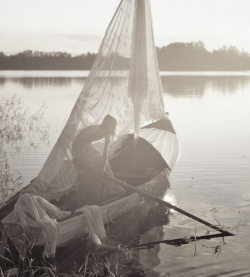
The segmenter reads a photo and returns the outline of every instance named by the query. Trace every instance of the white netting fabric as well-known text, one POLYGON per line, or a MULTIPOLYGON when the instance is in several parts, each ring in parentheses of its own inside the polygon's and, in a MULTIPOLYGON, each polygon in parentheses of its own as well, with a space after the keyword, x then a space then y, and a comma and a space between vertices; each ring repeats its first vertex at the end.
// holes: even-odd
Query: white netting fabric
POLYGON ((49 186, 56 183, 53 181, 56 177, 65 159, 71 159, 71 147, 75 136, 81 129, 93 124, 99 124, 108 113, 113 116, 119 121, 119 131, 123 133, 132 129, 137 133, 140 127, 150 121, 158 119, 164 118, 164 108, 162 94, 162 86, 160 78, 153 35, 150 5, 149 0, 122 0, 119 5, 108 27, 101 45, 95 62, 81 93, 64 128, 59 138, 42 169, 39 175, 40 180, 44 182, 49 186))

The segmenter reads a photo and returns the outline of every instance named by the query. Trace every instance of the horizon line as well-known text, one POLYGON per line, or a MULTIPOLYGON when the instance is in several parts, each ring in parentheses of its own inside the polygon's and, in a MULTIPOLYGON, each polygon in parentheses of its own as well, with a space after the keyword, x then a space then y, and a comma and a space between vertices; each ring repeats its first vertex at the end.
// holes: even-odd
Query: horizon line
MULTIPOLYGON (((16 51, 9 51, 11 52, 5 51, 0 49, 0 53, 4 54, 6 56, 16 55, 28 51, 44 53, 65 53, 69 54, 73 56, 77 56, 86 54, 90 53, 91 54, 98 54, 98 51, 94 51, 88 50, 84 52, 69 51, 61 50, 51 50, 47 51, 35 49, 27 48, 22 50, 16 51)), ((250 54, 250 51, 248 51, 241 49, 238 47, 234 45, 222 45, 219 47, 211 49, 213 50, 208 50, 204 42, 200 40, 196 40, 198 41, 179 41, 171 42, 167 44, 160 46, 155 45, 155 47, 160 49, 168 46, 172 44, 176 44, 178 43, 183 44, 189 44, 194 43, 194 44, 198 43, 202 43, 204 47, 204 49, 208 51, 208 52, 212 52, 218 50, 220 50, 224 48, 228 49, 230 48, 234 48, 241 53, 246 53, 250 54)))

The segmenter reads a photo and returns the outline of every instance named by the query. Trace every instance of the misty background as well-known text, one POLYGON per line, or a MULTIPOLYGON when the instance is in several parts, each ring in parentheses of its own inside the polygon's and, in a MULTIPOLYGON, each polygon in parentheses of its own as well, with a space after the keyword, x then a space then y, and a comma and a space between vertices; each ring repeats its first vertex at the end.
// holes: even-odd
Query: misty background
MULTIPOLYGON (((157 52, 160 70, 165 71, 185 71, 189 70, 193 71, 202 70, 250 70, 250 54, 244 51, 240 51, 235 47, 232 46, 228 47, 225 46, 217 50, 209 51, 206 49, 203 42, 194 42, 186 43, 176 42, 160 48, 157 46, 157 52)), ((66 52, 48 52, 28 50, 12 55, 7 55, 0 51, 0 69, 5 70, 90 70, 96 57, 95 53, 87 53, 75 56, 66 52)), ((125 63, 129 61, 124 58, 125 63)))
MULTIPOLYGON (((96 53, 107 26, 120 0, 74 0, 70 1, 64 0, 55 0, 51 1, 47 0, 40 1, 36 0, 0 0, 0 51, 8 55, 18 53, 28 49, 46 52, 66 52, 75 56, 83 53, 92 52, 96 53)), ((211 51, 218 49, 224 46, 228 47, 232 45, 236 47, 241 51, 250 52, 250 35, 249 31, 250 21, 250 0, 222 0, 218 1, 214 0, 207 1, 203 0, 194 0, 190 1, 182 0, 151 0, 153 22, 155 38, 155 43, 159 48, 170 44, 174 42, 191 42, 203 41, 207 49, 211 51)))

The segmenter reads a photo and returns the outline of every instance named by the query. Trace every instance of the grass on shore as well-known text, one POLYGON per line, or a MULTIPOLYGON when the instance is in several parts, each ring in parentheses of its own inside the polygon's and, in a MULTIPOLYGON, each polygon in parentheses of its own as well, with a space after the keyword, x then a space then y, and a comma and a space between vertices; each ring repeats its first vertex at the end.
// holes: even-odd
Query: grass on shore
POLYGON ((0 276, 40 276, 63 277, 69 276, 76 277, 99 277, 110 276, 114 277, 119 276, 127 276, 126 267, 123 263, 125 258, 127 260, 127 249, 120 249, 117 251, 108 251, 92 247, 91 250, 87 251, 83 249, 84 253, 81 254, 81 259, 75 260, 71 263, 69 268, 63 272, 57 273, 56 262, 50 259, 42 259, 38 261, 37 259, 31 256, 32 249, 35 245, 27 244, 23 250, 15 248, 16 254, 18 253, 18 259, 13 254, 13 246, 10 245, 3 234, 0 244, 0 265, 5 264, 5 268, 0 266, 0 276), (1 253, 4 249, 5 255, 1 253))

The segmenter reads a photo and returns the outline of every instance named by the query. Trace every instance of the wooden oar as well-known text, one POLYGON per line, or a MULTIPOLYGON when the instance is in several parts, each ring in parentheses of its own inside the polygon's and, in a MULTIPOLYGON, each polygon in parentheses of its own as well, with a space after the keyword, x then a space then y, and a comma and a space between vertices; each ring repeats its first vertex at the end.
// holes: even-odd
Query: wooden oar
POLYGON ((120 185, 131 192, 134 192, 139 194, 146 198, 156 202, 160 204, 176 211, 205 225, 217 231, 218 231, 227 236, 234 236, 234 234, 224 230, 223 229, 208 222, 194 215, 167 202, 163 200, 149 194, 148 193, 133 186, 124 182, 119 182, 120 185))

